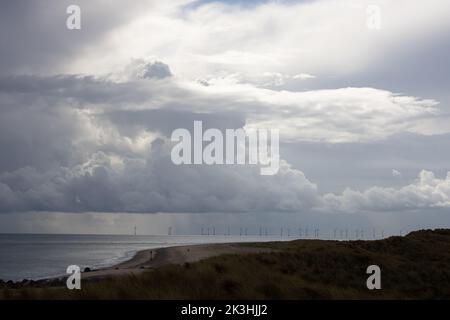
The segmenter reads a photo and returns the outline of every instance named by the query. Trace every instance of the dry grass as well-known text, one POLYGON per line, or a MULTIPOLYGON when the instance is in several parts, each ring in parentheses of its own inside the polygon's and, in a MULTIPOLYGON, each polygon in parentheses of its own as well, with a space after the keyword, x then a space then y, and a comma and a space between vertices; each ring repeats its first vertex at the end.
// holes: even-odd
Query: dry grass
POLYGON ((258 246, 265 246, 278 249, 275 253, 225 255, 190 264, 165 267, 136 276, 129 276, 83 284, 82 290, 75 291, 59 288, 28 288, 0 290, 0 297, 4 299, 390 299, 394 298, 409 299, 450 299, 450 230, 437 230, 414 232, 405 237, 392 237, 388 239, 376 241, 355 241, 347 242, 302 240, 287 242, 258 244, 258 246), (366 287, 366 267, 372 264, 380 265, 382 272, 382 290, 369 291, 366 287))

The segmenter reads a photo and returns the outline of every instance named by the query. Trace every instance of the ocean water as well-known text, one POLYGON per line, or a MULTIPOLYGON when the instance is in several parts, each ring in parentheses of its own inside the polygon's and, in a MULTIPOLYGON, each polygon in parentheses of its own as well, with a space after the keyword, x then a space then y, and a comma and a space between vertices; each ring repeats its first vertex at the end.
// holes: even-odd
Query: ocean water
POLYGON ((270 241, 280 240, 280 237, 234 236, 156 236, 102 235, 66 235, 44 234, 0 234, 0 279, 17 281, 24 279, 31 279, 35 280, 64 275, 68 265, 79 265, 82 269, 86 267, 97 268, 111 266, 130 259, 138 251, 143 249, 158 248, 189 244, 270 241))

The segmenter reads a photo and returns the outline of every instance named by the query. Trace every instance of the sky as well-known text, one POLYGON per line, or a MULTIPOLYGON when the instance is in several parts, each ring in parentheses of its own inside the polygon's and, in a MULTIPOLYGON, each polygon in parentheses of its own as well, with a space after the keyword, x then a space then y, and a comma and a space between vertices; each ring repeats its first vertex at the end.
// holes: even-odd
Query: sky
POLYGON ((450 3, 446 0, 406 0, 210 1, 178 0, 164 1, 138 0, 127 2, 116 0, 80 1, 1 1, 0 31, 0 232, 65 233, 132 233, 136 224, 141 234, 166 234, 169 226, 179 233, 199 233, 201 228, 214 227, 218 230, 248 228, 256 232, 262 225, 275 231, 282 227, 307 227, 328 230, 335 228, 388 230, 393 233, 422 228, 450 227, 450 37, 450 3), (207 128, 230 129, 272 128, 280 130, 280 171, 274 176, 262 176, 257 165, 174 165, 171 160, 171 132, 179 127, 191 130, 195 120, 201 120, 207 128), (71 30, 66 27, 67 6, 77 4, 81 10, 81 30, 71 30))

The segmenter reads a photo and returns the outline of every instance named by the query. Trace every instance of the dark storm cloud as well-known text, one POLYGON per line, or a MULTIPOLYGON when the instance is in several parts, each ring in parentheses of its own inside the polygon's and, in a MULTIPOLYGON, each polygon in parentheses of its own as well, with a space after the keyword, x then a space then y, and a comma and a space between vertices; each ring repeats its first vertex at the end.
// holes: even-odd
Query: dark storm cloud
MULTIPOLYGON (((179 127, 189 128, 194 120, 205 120, 205 127, 226 128, 240 128, 244 123, 244 117, 234 112, 221 112, 214 114, 186 111, 183 102, 172 104, 167 102, 152 105, 163 109, 145 110, 129 108, 152 103, 152 99, 164 92, 164 80, 149 80, 119 83, 88 77, 66 76, 45 77, 29 76, 14 76, 0 79, 1 86, 0 93, 1 108, 0 145, 3 154, 0 164, 0 211, 53 211, 74 212, 97 211, 120 212, 234 212, 267 210, 288 211, 311 207, 317 201, 316 188, 301 172, 293 170, 286 166, 281 169, 281 174, 273 179, 260 176, 259 168, 242 166, 223 167, 175 166, 170 159, 171 144, 167 139, 173 129, 179 127), (146 144, 143 149, 136 150, 136 145, 130 142, 152 132, 162 135, 150 145, 146 144), (114 163, 114 159, 119 159, 120 164, 114 163)), ((170 84, 172 96, 177 93, 176 87, 170 84)), ((187 95, 186 90, 178 90, 180 96, 187 95)), ((195 103, 188 100, 187 105, 195 103)))
POLYGON ((47 77, 31 76, 10 76, 0 78, 0 99, 1 103, 0 132, 0 144, 3 151, 0 160, 0 172, 14 170, 27 166, 31 166, 39 168, 48 168, 55 165, 70 166, 82 161, 98 145, 93 139, 89 139, 85 126, 88 120, 80 111, 94 105, 108 101, 109 109, 122 104, 134 105, 144 102, 148 97, 144 97, 140 89, 130 84, 114 84, 107 81, 100 81, 90 77, 64 76, 47 77))
POLYGON ((138 159, 127 159, 122 174, 118 174, 112 167, 104 153, 95 154, 88 167, 71 169, 60 167, 43 173, 29 167, 6 173, 0 174, 0 212, 19 211, 62 211, 77 212, 82 211, 136 212, 254 212, 271 210, 276 211, 288 211, 310 208, 317 200, 316 187, 301 174, 293 172, 286 168, 274 180, 260 175, 259 169, 241 166, 216 168, 199 166, 176 166, 171 163, 168 146, 160 144, 153 147, 148 159, 143 162, 138 159))
MULTIPOLYGON (((212 128, 216 128, 220 130, 242 128, 245 124, 245 119, 242 114, 234 112, 223 113, 219 112, 213 114, 185 111, 157 109, 155 110, 118 111, 106 112, 98 118, 109 121, 115 124, 119 128, 127 128, 131 127, 138 128, 144 128, 148 130, 160 132, 170 138, 172 131, 178 128, 184 128, 188 124, 192 124, 196 121, 202 121, 204 129, 212 128)), ((185 128, 189 130, 193 128, 185 128)))
MULTIPOLYGON (((171 144, 169 137, 172 130, 179 127, 190 129, 194 120, 204 120, 206 126, 222 129, 243 127, 252 114, 276 113, 263 101, 251 96, 246 99, 228 94, 209 95, 199 87, 195 89, 184 87, 171 78, 138 80, 115 82, 107 79, 82 76, 10 76, 0 78, 0 101, 1 105, 0 148, 2 155, 0 163, 0 211, 50 211, 73 212, 97 211, 120 212, 291 212, 301 211, 310 212, 316 208, 344 210, 348 199, 356 199, 365 210, 379 207, 373 198, 394 193, 387 190, 372 190, 366 194, 353 191, 338 195, 321 196, 316 186, 299 169, 304 167, 309 170, 307 163, 294 162, 294 168, 282 161, 279 173, 274 176, 261 176, 257 166, 175 166, 170 159, 171 144)), ((422 172, 419 184, 412 184, 407 189, 398 191, 398 198, 386 199, 386 208, 403 208, 402 199, 407 199, 409 207, 415 203, 421 206, 445 205, 447 180, 437 179, 429 172, 422 172), (436 188, 432 193, 419 197, 421 191, 436 188), (441 196, 437 198, 432 195, 440 192, 441 196)), ((349 158, 334 163, 327 152, 313 156, 312 160, 318 168, 340 171, 344 170, 343 161, 351 165, 349 158)), ((282 148, 282 156, 308 159, 301 145, 285 144, 282 148)), ((361 147, 361 153, 367 154, 360 145, 348 143, 336 148, 348 155, 361 147)), ((338 95, 339 106, 348 102, 342 95, 338 95)), ((407 98, 398 100, 415 104, 415 99, 407 98)), ((363 156, 357 162, 368 162, 363 156)), ((378 94, 378 90, 370 90, 370 94, 378 94)), ((335 92, 327 92, 333 100, 335 92)), ((345 93, 354 92, 360 94, 356 88, 345 93)), ((337 180, 346 181, 345 174, 337 180)), ((381 97, 386 96, 386 92, 381 92, 381 97)), ((383 165, 379 160, 377 168, 383 165)))
MULTIPOLYGON (((125 79, 115 81, 113 76, 100 77, 71 75, 51 76, 23 75, 5 75, 0 78, 0 152, 0 211, 125 212, 309 212, 316 209, 357 211, 358 207, 348 207, 350 199, 365 210, 402 209, 418 207, 446 206, 450 196, 446 190, 448 179, 438 179, 429 172, 421 172, 419 182, 397 190, 371 188, 368 192, 346 191, 341 195, 329 194, 323 197, 313 182, 300 171, 312 167, 322 171, 335 170, 342 175, 336 180, 346 181, 347 175, 341 173, 355 161, 368 163, 367 158, 353 159, 346 157, 335 163, 325 151, 312 157, 310 167, 300 161, 290 160, 294 167, 283 161, 278 175, 271 177, 260 176, 256 166, 175 166, 170 159, 170 133, 177 128, 191 128, 194 120, 204 120, 206 126, 223 129, 244 127, 249 120, 274 121, 271 126, 284 126, 293 139, 333 139, 335 134, 351 141, 377 140, 409 128, 419 119, 433 120, 435 102, 393 95, 390 91, 368 88, 348 88, 318 92, 280 92, 238 85, 232 89, 213 85, 206 88, 191 82, 186 83, 173 76, 168 66, 158 61, 135 60, 130 70, 125 70, 125 79), (299 121, 302 131, 295 130, 299 121), (376 203, 381 197, 383 206, 376 203), (386 124, 381 131, 380 124, 386 124)), ((283 144, 282 155, 287 154, 294 159, 302 159, 304 145, 283 144)), ((368 154, 358 143, 342 144, 341 155, 359 151, 368 154)), ((384 167, 383 161, 378 161, 374 168, 384 167)))
POLYGON ((68 102, 72 99, 76 107, 82 107, 91 104, 100 104, 106 101, 114 106, 126 104, 136 104, 144 102, 148 98, 150 94, 149 90, 157 91, 157 84, 151 88, 147 88, 138 82, 115 83, 104 79, 97 79, 91 76, 63 75, 50 77, 31 75, 15 75, 11 76, 0 77, 0 92, 6 95, 15 95, 15 99, 23 99, 40 97, 46 99, 50 102, 54 102, 61 106, 60 101, 64 100, 68 102))

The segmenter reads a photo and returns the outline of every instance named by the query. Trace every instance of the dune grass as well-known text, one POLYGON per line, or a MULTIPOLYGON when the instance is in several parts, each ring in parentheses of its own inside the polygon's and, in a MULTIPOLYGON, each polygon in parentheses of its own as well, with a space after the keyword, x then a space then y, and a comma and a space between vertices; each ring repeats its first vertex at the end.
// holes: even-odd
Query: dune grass
POLYGON ((299 240, 287 242, 253 244, 277 249, 270 253, 226 255, 211 258, 191 264, 168 266, 136 276, 124 276, 96 282, 83 283, 82 290, 70 291, 64 288, 28 288, 0 290, 0 299, 394 299, 450 299, 450 230, 420 231, 411 233, 404 237, 396 237, 375 241, 347 241, 299 240), (372 264, 380 265, 382 275, 382 290, 368 290, 366 286, 366 267, 372 264))

